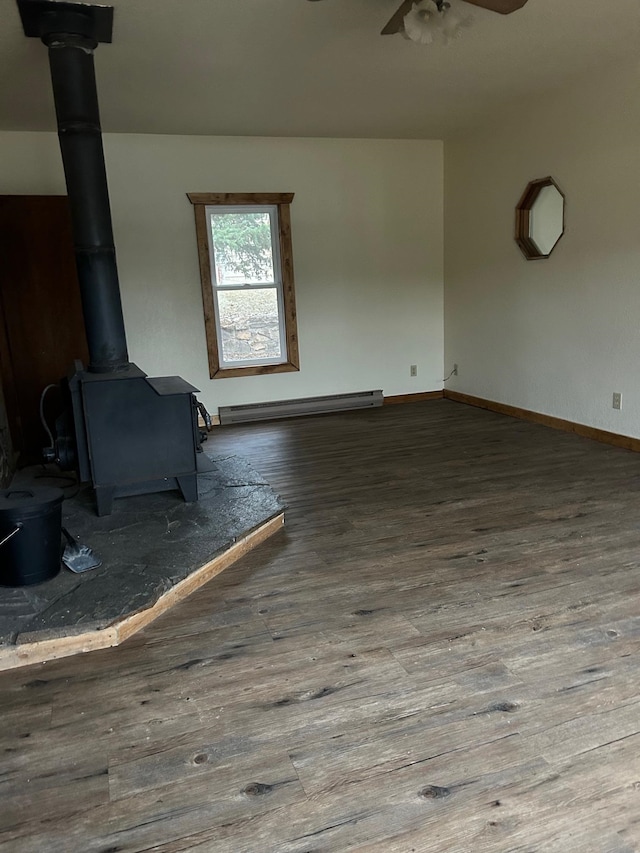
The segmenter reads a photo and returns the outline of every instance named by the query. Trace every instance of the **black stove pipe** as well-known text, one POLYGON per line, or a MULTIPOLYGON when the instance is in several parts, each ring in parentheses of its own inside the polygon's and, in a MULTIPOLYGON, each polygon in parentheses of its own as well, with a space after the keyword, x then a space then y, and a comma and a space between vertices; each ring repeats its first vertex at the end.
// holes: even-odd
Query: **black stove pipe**
POLYGON ((59 5, 62 11, 48 11, 39 19, 39 35, 48 49, 60 145, 71 211, 76 259, 90 360, 88 370, 95 373, 116 372, 127 368, 129 364, 116 261, 99 113, 93 54, 98 42, 94 35, 91 15, 69 9, 69 4, 53 4, 48 7, 59 5))

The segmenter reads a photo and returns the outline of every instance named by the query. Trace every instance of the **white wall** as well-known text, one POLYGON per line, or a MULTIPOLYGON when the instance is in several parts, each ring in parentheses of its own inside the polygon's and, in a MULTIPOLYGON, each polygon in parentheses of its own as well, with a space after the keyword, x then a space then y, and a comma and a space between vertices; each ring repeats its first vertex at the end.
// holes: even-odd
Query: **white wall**
POLYGON ((447 144, 445 154, 445 372, 458 362, 459 376, 448 381, 448 388, 640 438, 640 124, 640 73, 636 62, 559 88, 548 96, 504 112, 464 138, 447 144), (566 194, 566 231, 549 260, 525 261, 513 239, 515 206, 529 180, 552 175, 566 194), (623 393, 623 411, 612 410, 612 391, 623 393))
MULTIPOLYGON (((143 135, 105 135, 104 142, 130 358, 151 375, 179 374, 202 390, 200 397, 213 412, 222 405, 382 388, 386 396, 441 388, 443 341, 443 143, 424 141, 179 137, 143 135), (294 191, 291 211, 301 365, 301 372, 262 377, 209 380, 193 214, 186 192, 294 191), (418 378, 409 378, 409 364, 418 364, 418 378)), ((57 139, 54 134, 4 133, 0 135, 0 194, 44 194, 65 192, 57 139)))

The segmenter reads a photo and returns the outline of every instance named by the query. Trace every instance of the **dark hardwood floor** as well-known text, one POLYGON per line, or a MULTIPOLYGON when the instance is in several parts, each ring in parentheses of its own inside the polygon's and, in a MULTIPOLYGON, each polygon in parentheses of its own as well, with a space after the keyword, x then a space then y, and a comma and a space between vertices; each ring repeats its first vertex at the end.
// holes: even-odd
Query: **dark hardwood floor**
POLYGON ((1 727, 0 850, 73 853, 131 851, 222 853, 494 853, 631 853, 640 848, 640 455, 445 400, 343 414, 216 430, 208 446, 218 454, 243 454, 289 503, 286 529, 121 647, 0 675, 1 727))

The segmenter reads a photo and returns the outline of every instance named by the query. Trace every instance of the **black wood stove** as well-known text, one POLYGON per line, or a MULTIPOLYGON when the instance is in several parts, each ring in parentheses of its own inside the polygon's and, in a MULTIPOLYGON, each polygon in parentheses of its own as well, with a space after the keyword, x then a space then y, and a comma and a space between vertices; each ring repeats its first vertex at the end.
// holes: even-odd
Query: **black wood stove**
POLYGON ((81 481, 94 485, 98 515, 111 514, 113 497, 179 489, 186 501, 197 501, 197 469, 208 467, 199 449, 195 388, 179 377, 151 378, 129 361, 122 310, 101 133, 93 54, 98 43, 111 41, 114 8, 53 0, 17 0, 26 36, 40 38, 48 49, 59 139, 71 211, 76 260, 90 360, 86 368, 78 361, 62 385, 68 408, 56 425, 57 439, 45 456, 67 470, 76 469, 81 481))
POLYGON ((135 364, 128 364, 126 369, 117 373, 91 373, 79 364, 68 380, 72 417, 71 431, 61 423, 58 429, 57 460, 61 467, 76 468, 81 482, 91 482, 94 486, 98 515, 110 515, 114 497, 154 492, 178 488, 187 502, 197 500, 198 432, 194 393, 197 389, 179 377, 148 378, 135 364))

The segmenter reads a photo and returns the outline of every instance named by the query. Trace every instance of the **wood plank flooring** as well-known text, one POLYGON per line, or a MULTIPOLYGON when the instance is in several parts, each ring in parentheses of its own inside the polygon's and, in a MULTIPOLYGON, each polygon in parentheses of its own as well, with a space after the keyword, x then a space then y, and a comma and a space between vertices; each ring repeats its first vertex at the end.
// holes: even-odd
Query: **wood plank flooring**
POLYGON ((217 429, 209 441, 217 454, 244 454, 289 504, 285 529, 121 647, 0 674, 0 851, 63 853, 180 853, 489 853, 632 853, 640 850, 640 455, 453 402, 442 400, 336 415, 217 429))

